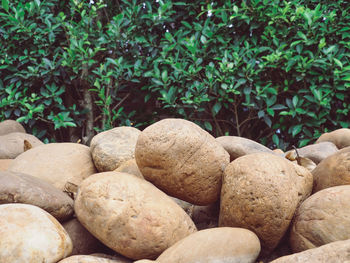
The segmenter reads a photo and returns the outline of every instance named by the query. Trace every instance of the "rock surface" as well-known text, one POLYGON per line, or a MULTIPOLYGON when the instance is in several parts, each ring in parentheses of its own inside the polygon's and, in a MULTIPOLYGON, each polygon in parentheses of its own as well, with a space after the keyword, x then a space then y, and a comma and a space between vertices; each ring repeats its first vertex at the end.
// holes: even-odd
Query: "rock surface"
POLYGON ((75 185, 79 185, 83 179, 96 172, 96 170, 92 160, 89 147, 75 143, 52 143, 39 146, 23 153, 17 157, 11 165, 8 170, 11 171, 25 173, 44 180, 52 184, 59 189, 64 191, 68 182, 75 185))
POLYGON ((88 255, 74 255, 57 262, 60 263, 130 263, 133 261, 124 261, 111 259, 100 257, 88 255))
POLYGON ((337 147, 339 149, 341 149, 345 147, 350 146, 350 129, 346 128, 342 128, 331 132, 322 134, 318 139, 316 142, 317 143, 324 142, 326 141, 334 143, 337 147))
POLYGON ((0 204, 15 203, 23 203, 37 206, 43 209, 60 221, 66 220, 72 217, 74 212, 73 207, 73 200, 64 193, 47 182, 26 174, 7 171, 0 172, 0 204))
POLYGON ((199 231, 184 238, 166 250, 155 260, 160 263, 167 263, 171 262, 182 263, 217 262, 222 262, 239 263, 243 262, 248 263, 254 263, 260 252, 260 243, 258 237, 252 232, 246 229, 240 228, 233 228, 226 227, 222 228, 213 228, 199 231))
POLYGON ((64 229, 55 218, 40 208, 26 204, 4 204, 0 206, 0 262, 23 263, 36 263, 40 262, 51 263, 55 263, 70 254, 72 250, 72 243, 69 236, 64 229))
POLYGON ((141 132, 137 129, 132 127, 118 127, 100 133, 93 137, 91 141, 90 147, 93 159, 96 167, 99 172, 112 171, 118 168, 122 163, 126 161, 134 158, 135 147, 138 137, 141 132))
POLYGON ((24 128, 19 122, 12 120, 5 120, 1 122, 0 123, 0 136, 11 133, 18 132, 22 133, 26 133, 26 132, 24 128))
POLYGON ((12 163, 13 161, 13 159, 0 159, 0 171, 6 171, 12 163))
POLYGON ((135 158, 138 166, 145 179, 149 181, 168 194, 188 202, 199 205, 208 205, 218 200, 220 193, 222 173, 229 162, 229 155, 219 143, 208 133, 194 123, 180 119, 164 119, 146 128, 140 135, 137 142, 135 152, 135 158))
POLYGON ((38 139, 34 136, 29 134, 17 132, 0 136, 0 159, 13 159, 25 151, 25 141, 29 142, 32 148, 39 146, 44 144, 38 139))
POLYGON ((198 230, 201 230, 211 228, 218 227, 219 216, 220 206, 220 202, 216 202, 216 203, 206 206, 194 206, 192 210, 192 214, 191 217, 196 226, 198 230))
POLYGON ((311 263, 331 263, 350 262, 350 238, 349 240, 333 242, 316 248, 311 249, 301 252, 279 258, 270 263, 306 263, 304 262, 311 263))
POLYGON ((235 136, 222 136, 215 139, 223 146, 225 150, 229 153, 231 162, 236 159, 242 156, 249 154, 263 152, 274 154, 277 154, 271 150, 263 145, 252 140, 243 137, 235 136))
POLYGON ((136 161, 135 159, 131 159, 129 160, 124 162, 115 170, 113 171, 120 172, 121 172, 135 175, 141 178, 143 178, 143 176, 136 163, 136 161))
POLYGON ((291 229, 290 236, 290 246, 294 252, 298 252, 317 247, 336 241, 350 239, 350 185, 345 185, 325 189, 314 194, 304 201, 296 212, 291 229))
POLYGON ((115 251, 129 258, 138 259, 155 258, 166 249, 179 240, 196 231, 195 225, 185 211, 165 194, 154 186, 145 180, 129 174, 116 172, 106 172, 95 174, 83 181, 79 188, 78 194, 75 203, 75 211, 79 220, 85 228, 102 242, 115 251))
POLYGON ((301 166, 292 163, 284 158, 266 153, 258 153, 243 156, 237 159, 227 166, 224 176, 222 189, 219 222, 219 226, 226 226, 247 228, 253 231, 260 239, 264 254, 273 250, 277 245, 287 230, 297 207, 310 193, 312 188, 312 176, 310 172, 301 166))
POLYGON ((316 192, 326 188, 335 186, 342 185, 350 184, 350 146, 341 150, 337 153, 330 156, 325 159, 320 163, 317 166, 312 172, 314 179, 314 187, 313 192, 316 192))

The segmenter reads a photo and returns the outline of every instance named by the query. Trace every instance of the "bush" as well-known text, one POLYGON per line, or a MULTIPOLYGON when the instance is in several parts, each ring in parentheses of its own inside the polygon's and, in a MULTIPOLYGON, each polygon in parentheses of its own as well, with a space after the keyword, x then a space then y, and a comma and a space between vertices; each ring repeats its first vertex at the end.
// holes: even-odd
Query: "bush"
POLYGON ((2 110, 0 118, 19 118, 37 135, 53 140, 64 140, 82 137, 87 142, 95 132, 120 125, 132 125, 142 128, 159 119, 166 117, 180 117, 194 121, 216 136, 228 134, 242 136, 259 141, 271 147, 279 147, 284 149, 292 144, 302 146, 312 141, 325 131, 348 126, 350 66, 349 62, 350 6, 343 1, 279 1, 275 0, 223 1, 211 2, 198 0, 189 2, 171 1, 104 1, 90 2, 74 0, 41 2, 37 0, 28 2, 3 0, 0 15, 1 30, 0 83, 0 106, 2 110))

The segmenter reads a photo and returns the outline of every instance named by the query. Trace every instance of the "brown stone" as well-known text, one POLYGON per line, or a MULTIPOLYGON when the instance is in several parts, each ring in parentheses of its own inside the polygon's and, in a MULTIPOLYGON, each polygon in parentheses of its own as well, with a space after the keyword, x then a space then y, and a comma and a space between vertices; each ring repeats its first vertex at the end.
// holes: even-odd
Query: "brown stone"
POLYGON ((29 134, 17 132, 0 136, 0 159, 13 159, 25 151, 25 142, 30 143, 33 148, 44 144, 38 139, 34 136, 29 134))
POLYGON ((67 182, 75 185, 79 185, 81 181, 90 175, 96 172, 96 170, 92 160, 89 147, 75 143, 52 143, 39 146, 23 153, 16 158, 9 168, 10 171, 25 173, 44 180, 52 184, 59 189, 65 191, 67 182))
POLYGON ((222 136, 215 139, 223 146, 225 150, 229 153, 231 162, 236 159, 242 156, 249 154, 263 152, 274 154, 276 154, 270 149, 261 144, 249 139, 243 137, 235 136, 222 136))
POLYGON ((141 178, 143 178, 143 176, 138 167, 135 159, 131 159, 129 160, 124 162, 115 170, 113 171, 120 172, 121 172, 135 175, 141 178))
POLYGON ((0 171, 6 171, 11 164, 12 164, 13 160, 14 159, 0 159, 0 171))
POLYGON ((60 263, 132 263, 132 261, 131 260, 127 261, 116 260, 107 258, 94 256, 88 255, 74 255, 57 262, 60 263))
POLYGON ((211 228, 218 227, 219 216, 220 206, 220 202, 216 202, 216 203, 210 205, 204 206, 194 206, 192 211, 192 215, 191 217, 196 226, 198 230, 201 230, 211 228))
POLYGON ((124 162, 134 158, 135 146, 140 132, 138 129, 131 127, 118 127, 113 129, 102 132, 93 137, 90 146, 91 151, 92 155, 95 165, 99 172, 112 171, 116 169, 124 162))
POLYGON ((145 180, 130 174, 115 172, 106 172, 95 174, 84 180, 80 186, 77 197, 75 201, 75 211, 79 220, 85 228, 102 242, 115 251, 129 258, 138 259, 155 258, 167 248, 179 240, 196 231, 195 225, 187 214, 170 198, 164 193, 145 180))
POLYGON ((194 123, 180 119, 164 119, 146 128, 140 135, 136 145, 135 154, 135 158, 138 166, 145 179, 149 181, 168 194, 188 202, 199 205, 208 205, 215 202, 219 198, 221 185, 221 180, 224 169, 229 162, 229 155, 219 143, 208 133, 194 123))
POLYGON ((12 120, 5 120, 1 122, 0 123, 0 136, 15 132, 26 133, 25 129, 24 128, 19 122, 12 120))
POLYGON ((166 250, 155 260, 160 263, 167 263, 171 262, 182 263, 213 262, 222 262, 239 263, 243 262, 248 263, 254 263, 260 252, 260 243, 258 237, 252 232, 246 229, 240 228, 234 228, 225 227, 221 228, 213 228, 199 231, 188 236, 178 242, 166 250))
POLYGON ((251 230, 259 236, 264 253, 268 253, 276 247, 288 228, 297 207, 310 193, 312 188, 312 176, 310 172, 304 168, 278 156, 265 153, 258 153, 243 156, 237 159, 227 166, 224 176, 222 189, 219 222, 219 226, 243 227, 251 230))
POLYGON ((318 139, 316 142, 317 143, 324 142, 326 141, 334 143, 337 147, 339 149, 341 149, 345 147, 350 146, 350 129, 346 128, 342 128, 331 132, 322 134, 318 139))
POLYGON ((7 171, 0 172, 0 204, 15 203, 22 203, 35 205, 43 209, 60 221, 67 220, 73 216, 73 200, 61 191, 47 182, 32 176, 25 174, 7 171))
POLYGON ((350 239, 350 185, 344 185, 325 189, 314 194, 304 201, 297 210, 293 222, 290 234, 290 245, 294 252, 298 252, 317 247, 336 241, 350 239))

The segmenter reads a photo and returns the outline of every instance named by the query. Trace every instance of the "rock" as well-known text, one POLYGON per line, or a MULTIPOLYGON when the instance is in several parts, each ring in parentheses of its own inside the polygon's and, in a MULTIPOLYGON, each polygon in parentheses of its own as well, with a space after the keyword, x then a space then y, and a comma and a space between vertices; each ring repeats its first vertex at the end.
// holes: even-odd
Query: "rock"
MULTIPOLYGON (((323 142, 319 143, 310 145, 297 149, 299 156, 302 157, 307 158, 311 160, 316 164, 320 163, 321 161, 329 156, 334 154, 338 152, 338 148, 331 142, 323 142)), ((292 152, 295 153, 294 149, 287 152, 286 151, 286 155, 287 155, 292 152)))
POLYGON ((278 149, 273 149, 272 151, 276 154, 281 155, 279 156, 284 156, 284 154, 285 154, 283 150, 276 148, 278 149))
POLYGON ((20 133, 26 133, 25 129, 24 128, 19 122, 12 120, 5 120, 1 122, 0 123, 0 136, 15 132, 15 133, 19 132, 20 133))
POLYGON ((137 142, 135 152, 135 159, 140 170, 145 179, 149 181, 168 194, 175 197, 188 202, 199 205, 208 205, 213 203, 218 200, 220 192, 222 175, 225 168, 229 161, 229 155, 219 143, 208 133, 194 123, 180 119, 164 119, 146 128, 140 135, 137 142))
POLYGON ((17 157, 19 155, 24 152, 25 146, 25 141, 31 145, 32 147, 36 147, 44 144, 38 139, 34 136, 29 134, 17 132, 15 133, 11 133, 4 135, 0 136, 0 159, 13 159, 17 157))
POLYGON ((311 249, 301 252, 279 258, 270 263, 306 263, 304 262, 311 263, 333 263, 346 262, 350 262, 350 238, 349 240, 333 242, 316 248, 311 249))
POLYGON ((194 205, 185 201, 179 199, 174 197, 170 197, 174 202, 175 200, 175 203, 179 205, 190 217, 192 217, 193 209, 194 209, 194 205))
POLYGON ((94 253, 90 255, 93 256, 105 258, 109 259, 116 260, 121 263, 131 263, 134 261, 132 260, 127 258, 118 254, 117 255, 114 251, 113 255, 106 254, 100 253, 94 253))
POLYGON ((57 220, 48 213, 40 208, 32 205, 24 204, 2 204, 0 208, 0 262, 23 263, 36 263, 40 262, 51 263, 55 263, 70 254, 72 250, 72 243, 67 233, 57 220))
POLYGON ((65 229, 69 235, 72 241, 73 245, 73 250, 71 254, 72 255, 82 255, 91 254, 96 252, 100 252, 106 250, 105 246, 98 240, 87 230, 86 230, 76 218, 74 218, 62 224, 65 229))
POLYGON ((9 171, 25 173, 44 180, 52 184, 59 189, 65 191, 65 186, 68 182, 75 185, 79 185, 83 179, 96 172, 96 170, 92 160, 89 147, 75 143, 52 143, 39 146, 23 153, 17 157, 9 168, 9 171))
POLYGON ((271 150, 263 145, 252 140, 243 137, 235 136, 222 136, 215 139, 223 146, 225 150, 229 153, 231 162, 239 157, 249 154, 263 152, 274 154, 277 154, 271 150))
POLYGON ((171 262, 182 263, 213 262, 222 262, 239 263, 243 262, 248 263, 254 263, 260 252, 260 243, 258 237, 252 232, 246 229, 240 228, 233 228, 225 227, 223 228, 213 228, 199 231, 184 238, 163 252, 156 260, 159 263, 167 263, 171 262))
POLYGON ((193 208, 192 215, 191 217, 197 228, 199 230, 211 228, 218 227, 219 216, 220 206, 220 202, 216 202, 216 203, 206 206, 194 206, 193 208))
POLYGON ((122 163, 126 161, 134 158, 135 147, 138 137, 141 132, 137 129, 132 127, 118 127, 113 129, 102 132, 93 137, 91 141, 90 147, 93 159, 96 167, 99 172, 112 171, 119 167, 122 163))
POLYGON ((21 203, 34 205, 43 209, 60 221, 67 220, 73 216, 73 200, 61 191, 45 181, 29 175, 25 174, 7 171, 0 172, 0 204, 13 203, 21 203))
POLYGON ((322 134, 318 139, 316 142, 317 143, 325 142, 326 141, 334 143, 338 149, 341 149, 345 147, 350 146, 350 129, 346 128, 342 128, 331 132, 322 134))
POLYGON ((350 184, 350 146, 341 150, 337 153, 330 156, 325 159, 320 163, 317 166, 312 172, 314 179, 314 187, 313 192, 316 192, 326 188, 335 186, 342 185, 350 184))
POLYGON ((157 261, 145 259, 140 260, 134 261, 134 263, 150 263, 157 262, 157 261))
POLYGON ((296 212, 291 229, 290 236, 290 245, 293 251, 297 252, 321 246, 328 243, 341 240, 350 239, 350 185, 344 185, 325 189, 314 194, 302 203, 296 212))
POLYGON ((13 160, 14 159, 0 159, 0 171, 6 171, 11 164, 12 164, 13 160))
POLYGON ((260 239, 264 255, 271 252, 277 245, 287 230, 297 207, 310 193, 312 188, 312 176, 310 172, 304 168, 278 156, 265 153, 256 153, 241 157, 232 162, 225 170, 221 195, 219 226, 243 227, 252 230, 260 239))
POLYGON ((74 255, 57 262, 60 263, 130 263, 133 261, 123 261, 105 258, 104 257, 100 257, 88 255, 74 255))
POLYGON ((135 159, 131 159, 129 160, 124 162, 115 170, 113 171, 120 172, 121 172, 135 175, 141 178, 143 178, 143 176, 138 167, 135 159))
POLYGON ((84 180, 80 186, 77 197, 75 201, 75 211, 79 220, 86 229, 106 245, 115 251, 129 258, 136 259, 152 259, 156 257, 166 249, 179 240, 196 231, 195 225, 187 214, 174 201, 161 191, 145 180, 130 174, 115 172, 105 172, 103 173, 95 174, 84 180))

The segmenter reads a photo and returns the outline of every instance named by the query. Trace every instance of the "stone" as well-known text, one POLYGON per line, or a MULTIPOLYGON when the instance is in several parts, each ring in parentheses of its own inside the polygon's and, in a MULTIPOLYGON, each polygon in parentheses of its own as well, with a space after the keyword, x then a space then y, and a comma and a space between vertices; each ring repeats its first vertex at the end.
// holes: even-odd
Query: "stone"
POLYGON ((135 158, 138 166, 144 178, 169 195, 197 205, 208 205, 217 201, 220 194, 222 175, 225 168, 229 161, 229 155, 219 143, 208 133, 194 123, 181 119, 164 119, 151 125, 141 132, 136 145, 135 154, 135 158))
POLYGON ((79 220, 85 228, 103 243, 118 253, 132 259, 153 259, 177 241, 196 231, 195 225, 183 209, 179 206, 168 196, 153 185, 145 180, 133 175, 119 172, 105 172, 92 175, 83 181, 79 188, 75 204, 75 211, 79 220))
POLYGON ((336 241, 350 239, 350 185, 345 185, 328 188, 320 191, 314 194, 304 201, 297 210, 294 218, 290 233, 290 246, 294 252, 298 252, 317 247, 336 241))
POLYGON ((0 136, 0 159, 13 159, 25 151, 25 142, 26 140, 29 144, 30 142, 31 147, 36 147, 44 144, 42 142, 34 136, 29 134, 17 132, 0 136))
POLYGON ((211 228, 218 227, 219 216, 220 208, 220 202, 216 202, 216 203, 210 205, 204 206, 194 206, 193 208, 191 217, 196 226, 198 230, 201 230, 211 228))
POLYGON ((350 239, 346 240, 333 242, 316 248, 305 250, 305 251, 286 256, 276 259, 270 263, 306 263, 304 262, 311 263, 337 263, 342 262, 346 263, 350 262, 350 239))
POLYGON ((5 171, 0 172, 0 204, 15 203, 21 203, 34 205, 43 209, 60 221, 66 220, 72 217, 74 212, 73 207, 73 200, 64 193, 55 187, 45 181, 29 175, 15 172, 5 171))
POLYGON ((156 262, 161 263, 165 263, 174 262, 178 263, 221 262, 239 263, 243 262, 248 263, 254 263, 260 252, 260 243, 258 237, 251 231, 241 228, 236 228, 224 227, 222 228, 213 228, 199 231, 188 236, 178 242, 166 250, 157 258, 156 262))
POLYGON ((0 262, 23 263, 36 263, 40 262, 51 263, 55 263, 70 254, 72 250, 72 243, 69 236, 64 229, 55 218, 41 208, 32 205, 24 204, 4 204, 0 206, 0 262))
POLYGON ((94 256, 90 255, 74 255, 57 262, 60 263, 132 263, 132 261, 125 261, 117 260, 101 257, 94 256))
POLYGON ((129 160, 124 162, 116 169, 113 171, 127 173, 135 175, 141 178, 143 178, 143 176, 138 167, 135 159, 131 159, 129 160))
POLYGON ((140 260, 134 261, 134 263, 149 263, 158 262, 156 261, 147 259, 144 259, 140 260))
POLYGON ((100 133, 94 136, 91 141, 90 147, 93 159, 96 167, 99 172, 112 171, 116 169, 124 162, 134 158, 135 147, 138 137, 141 132, 137 129, 132 127, 118 127, 100 133))
POLYGON ((249 154, 263 152, 274 154, 276 154, 275 152, 261 144, 249 139, 243 137, 235 136, 222 136, 215 139, 223 146, 225 150, 229 153, 231 162, 239 157, 249 154))
POLYGON ((326 188, 335 186, 342 185, 350 184, 350 147, 346 147, 339 151, 339 152, 328 157, 318 164, 312 172, 314 179, 314 187, 313 192, 316 192, 326 188))
POLYGON ((13 160, 14 159, 0 159, 0 171, 6 171, 11 164, 12 164, 13 160))
MULTIPOLYGON (((331 142, 322 142, 316 144, 308 145, 304 147, 297 149, 299 156, 302 157, 307 158, 311 160, 316 164, 320 163, 322 160, 338 152, 339 151, 337 147, 331 142)), ((295 151, 294 149, 287 152, 286 151, 286 155, 287 155, 292 152, 296 152, 295 151)))
POLYGON ((345 147, 350 146, 350 129, 346 128, 341 128, 328 133, 325 133, 320 136, 316 142, 317 143, 325 142, 326 141, 334 143, 338 149, 341 149, 345 147))
POLYGON ((5 120, 1 122, 0 123, 0 136, 5 135, 11 133, 17 132, 22 133, 26 133, 25 129, 24 128, 19 122, 12 120, 5 120))
POLYGON ((44 180, 52 184, 60 190, 65 191, 68 183, 76 185, 80 184, 82 180, 86 178, 92 174, 96 173, 96 169, 93 163, 89 147, 76 143, 51 143, 49 144, 41 145, 23 153, 16 158, 9 168, 9 171, 25 173, 44 180))
POLYGON ((262 253, 267 254, 271 252, 277 245, 287 230, 298 205, 310 195, 312 188, 312 174, 306 169, 289 161, 282 157, 266 153, 256 153, 243 156, 237 159, 227 166, 224 176, 221 197, 219 221, 219 226, 241 227, 249 229, 256 233, 261 242, 262 248, 262 253))
POLYGON ((134 261, 118 254, 113 251, 112 253, 113 255, 101 253, 94 253, 90 255, 93 256, 100 257, 104 258, 116 260, 120 262, 121 263, 131 263, 134 261))

